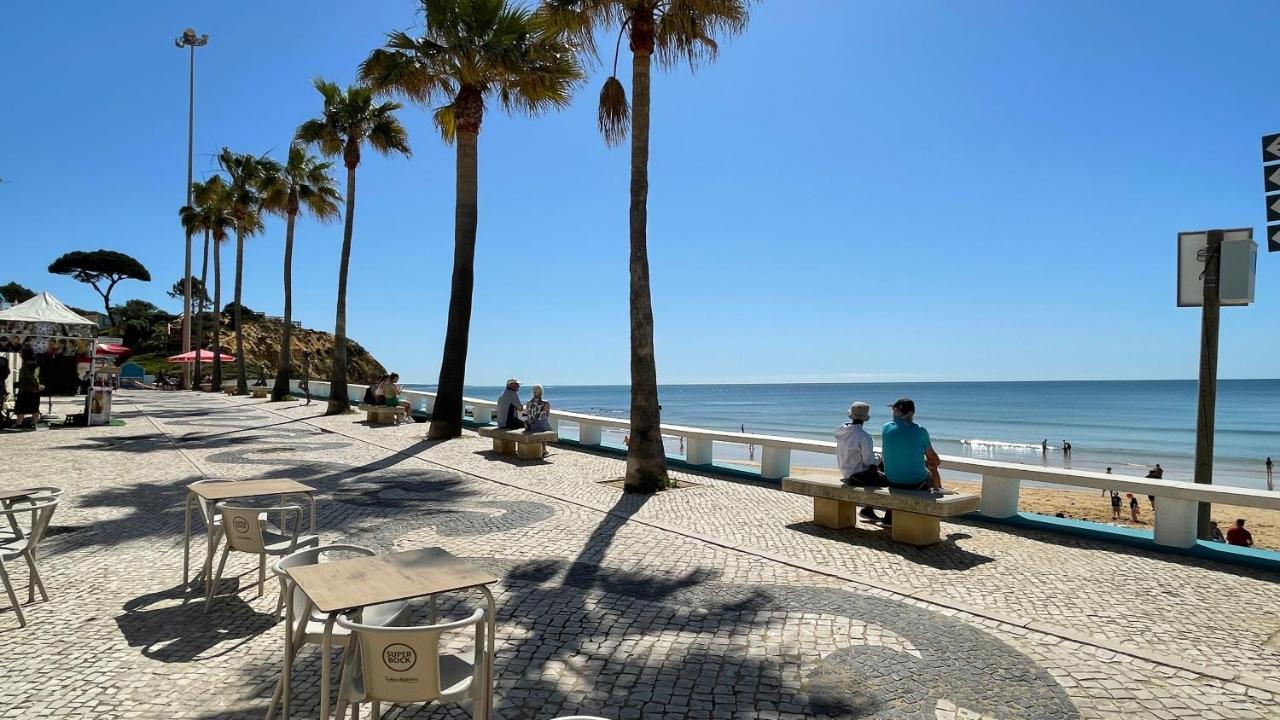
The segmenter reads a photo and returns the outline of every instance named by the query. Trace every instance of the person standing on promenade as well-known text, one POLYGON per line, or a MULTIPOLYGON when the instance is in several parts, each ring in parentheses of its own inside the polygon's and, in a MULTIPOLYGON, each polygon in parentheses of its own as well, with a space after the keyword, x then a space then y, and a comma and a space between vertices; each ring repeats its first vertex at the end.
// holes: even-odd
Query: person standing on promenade
POLYGON ((1273 463, 1271 457, 1268 456, 1265 461, 1265 474, 1268 491, 1273 491, 1274 487, 1273 474, 1273 463))
POLYGON ((507 382, 503 392, 498 399, 497 412, 499 426, 505 429, 524 429, 523 410, 523 404, 519 397, 518 393, 520 386, 518 379, 510 378, 507 382))
POLYGON ((1235 521, 1235 526, 1227 531, 1226 536, 1227 543, 1233 545, 1247 547, 1251 547, 1254 543, 1251 533, 1244 528, 1246 520, 1242 518, 1235 521))
MULTIPOLYGON (((837 447, 837 462, 844 484, 874 487, 883 487, 888 483, 879 468, 879 463, 875 455, 872 437, 864 428, 864 423, 870 419, 870 404, 858 401, 851 404, 848 413, 849 421, 834 431, 837 447)), ((872 507, 864 506, 859 512, 860 517, 872 521, 880 521, 872 507)))
POLYGON ((312 399, 309 387, 309 377, 311 356, 312 354, 310 350, 304 350, 302 356, 301 378, 299 384, 299 388, 304 391, 306 398, 305 405, 309 405, 312 399))

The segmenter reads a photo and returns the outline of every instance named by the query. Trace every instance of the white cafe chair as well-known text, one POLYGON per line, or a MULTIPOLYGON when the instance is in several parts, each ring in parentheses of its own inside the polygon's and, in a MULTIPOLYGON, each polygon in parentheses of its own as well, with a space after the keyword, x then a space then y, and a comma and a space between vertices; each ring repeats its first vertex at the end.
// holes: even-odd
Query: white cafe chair
MULTIPOLYGON (((221 501, 215 507, 222 517, 222 534, 227 541, 207 593, 205 612, 209 611, 230 550, 258 555, 259 559, 258 592, 262 595, 265 582, 266 556, 280 557, 288 555, 300 549, 317 546, 319 542, 318 536, 313 534, 300 535, 302 512, 301 506, 293 505, 264 508, 232 505, 221 501), (267 520, 268 515, 278 513, 282 516, 279 527, 270 525, 267 520)), ((276 613, 278 617, 284 600, 283 596, 278 600, 276 613)))
MULTIPOLYGON (((286 599, 286 650, 283 670, 266 715, 266 720, 272 720, 282 696, 285 704, 284 717, 289 717, 288 709, 290 693, 291 670, 299 648, 306 644, 321 645, 324 641, 324 630, 328 616, 316 610, 308 597, 293 581, 289 573, 294 568, 340 559, 344 556, 372 556, 377 554, 373 549, 349 544, 330 544, 297 551, 275 562, 272 569, 281 584, 281 597, 286 599)), ((400 601, 366 607, 360 610, 361 622, 371 625, 395 625, 407 622, 409 615, 409 603, 400 601)), ((331 646, 346 647, 351 633, 347 629, 334 626, 330 632, 329 641, 331 646)), ((343 662, 345 667, 347 656, 344 652, 343 662)))
POLYGON ((473 702, 473 717, 484 720, 483 711, 491 702, 492 687, 485 682, 486 628, 486 610, 478 609, 468 617, 454 622, 412 627, 384 627, 356 622, 345 616, 337 617, 337 625, 352 633, 349 645, 353 650, 350 661, 344 664, 336 715, 340 719, 349 703, 353 705, 352 716, 358 720, 358 705, 370 701, 374 718, 380 717, 380 703, 455 702, 473 702), (460 634, 464 631, 473 634, 474 652, 470 655, 441 651, 441 637, 447 634, 460 634))
POLYGON ((5 563, 20 558, 26 562, 29 571, 28 594, 28 603, 34 603, 34 592, 38 589, 44 601, 48 601, 48 594, 39 575, 35 559, 37 547, 43 538, 53 514, 60 500, 57 496, 32 497, 21 506, 0 507, 0 514, 6 515, 16 534, 0 536, 0 581, 3 585, 21 626, 26 627, 25 618, 10 579, 5 563), (30 522, 24 532, 16 516, 30 514, 30 522))

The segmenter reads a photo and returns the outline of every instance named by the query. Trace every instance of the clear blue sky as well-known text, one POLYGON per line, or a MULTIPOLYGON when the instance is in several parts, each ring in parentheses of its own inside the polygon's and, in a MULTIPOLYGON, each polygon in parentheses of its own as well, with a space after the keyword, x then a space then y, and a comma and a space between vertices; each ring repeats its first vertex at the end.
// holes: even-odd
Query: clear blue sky
MULTIPOLYGON (((650 238, 659 373, 662 382, 1134 378, 1193 378, 1197 367, 1199 312, 1174 307, 1175 235, 1187 229, 1263 225, 1259 136, 1280 130, 1273 5, 1263 2, 1079 2, 775 0, 757 6, 747 35, 724 43, 717 65, 658 75, 653 85, 650 238)), ((7 100, 0 104, 0 283, 13 279, 82 307, 98 307, 92 290, 44 269, 65 250, 105 247, 132 253, 149 267, 156 282, 121 284, 116 299, 138 297, 175 309, 163 290, 182 274, 182 240, 175 213, 184 200, 187 63, 172 41, 189 24, 212 37, 198 53, 196 173, 204 177, 221 145, 248 152, 284 151, 296 125, 319 111, 313 76, 345 82, 386 31, 413 25, 415 2, 322 0, 306 3, 140 1, 125 3, 7 3, 0 7, 0 58, 7 100)), ((627 150, 604 148, 594 127, 598 72, 565 113, 537 119, 510 118, 491 108, 482 132, 477 280, 468 381, 493 384, 514 373, 531 383, 627 383, 627 150)), ((351 335, 411 382, 435 382, 444 331, 452 253, 453 155, 433 131, 427 111, 411 106, 402 113, 416 154, 409 160, 368 156, 360 171, 348 325, 351 335)), ((1222 377, 1277 377, 1280 315, 1273 255, 1260 254, 1256 305, 1222 311, 1222 377)), ((295 267, 295 316, 309 327, 331 329, 341 226, 299 226, 295 267)), ((245 303, 273 314, 281 310, 282 223, 275 221, 247 250, 245 303)))

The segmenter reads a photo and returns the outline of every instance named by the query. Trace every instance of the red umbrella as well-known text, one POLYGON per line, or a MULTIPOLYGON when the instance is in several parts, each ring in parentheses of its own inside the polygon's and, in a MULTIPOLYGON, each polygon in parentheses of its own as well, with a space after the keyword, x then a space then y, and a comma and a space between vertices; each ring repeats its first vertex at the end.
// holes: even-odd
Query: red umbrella
POLYGON ((121 345, 113 344, 97 344, 95 354, 99 356, 119 356, 131 353, 131 349, 121 345))
MULTIPOLYGON (((167 362, 176 363, 195 363, 198 352, 199 354, 199 362, 213 362, 214 354, 207 350, 202 349, 197 351, 193 351, 169 357, 167 362)), ((224 363, 234 361, 234 357, 223 354, 218 355, 224 363)))

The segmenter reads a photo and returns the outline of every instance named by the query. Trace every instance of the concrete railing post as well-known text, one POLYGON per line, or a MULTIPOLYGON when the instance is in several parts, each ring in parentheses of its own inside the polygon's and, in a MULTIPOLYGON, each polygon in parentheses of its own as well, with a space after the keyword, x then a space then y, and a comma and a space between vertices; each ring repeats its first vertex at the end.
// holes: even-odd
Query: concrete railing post
POLYGON ((1000 476, 982 475, 981 502, 980 510, 981 514, 995 518, 1004 518, 1013 517, 1018 514, 1020 485, 1020 479, 1000 476))
POLYGON ((580 445, 598 446, 601 442, 602 428, 599 424, 595 424, 587 422, 579 421, 579 437, 578 441, 580 445))
POLYGON ((761 459, 761 476, 767 479, 781 479, 790 475, 791 449, 767 445, 763 445, 761 459))
POLYGON ((558 418, 552 417, 548 419, 551 430, 558 433, 559 431, 560 422, 558 418))
POLYGON ((1198 506, 1196 502, 1157 496, 1154 514, 1154 542, 1159 545, 1186 548, 1195 546, 1197 538, 1198 506))
POLYGON ((688 463, 700 465, 710 465, 713 461, 713 441, 706 438, 688 437, 686 447, 686 459, 688 463))

